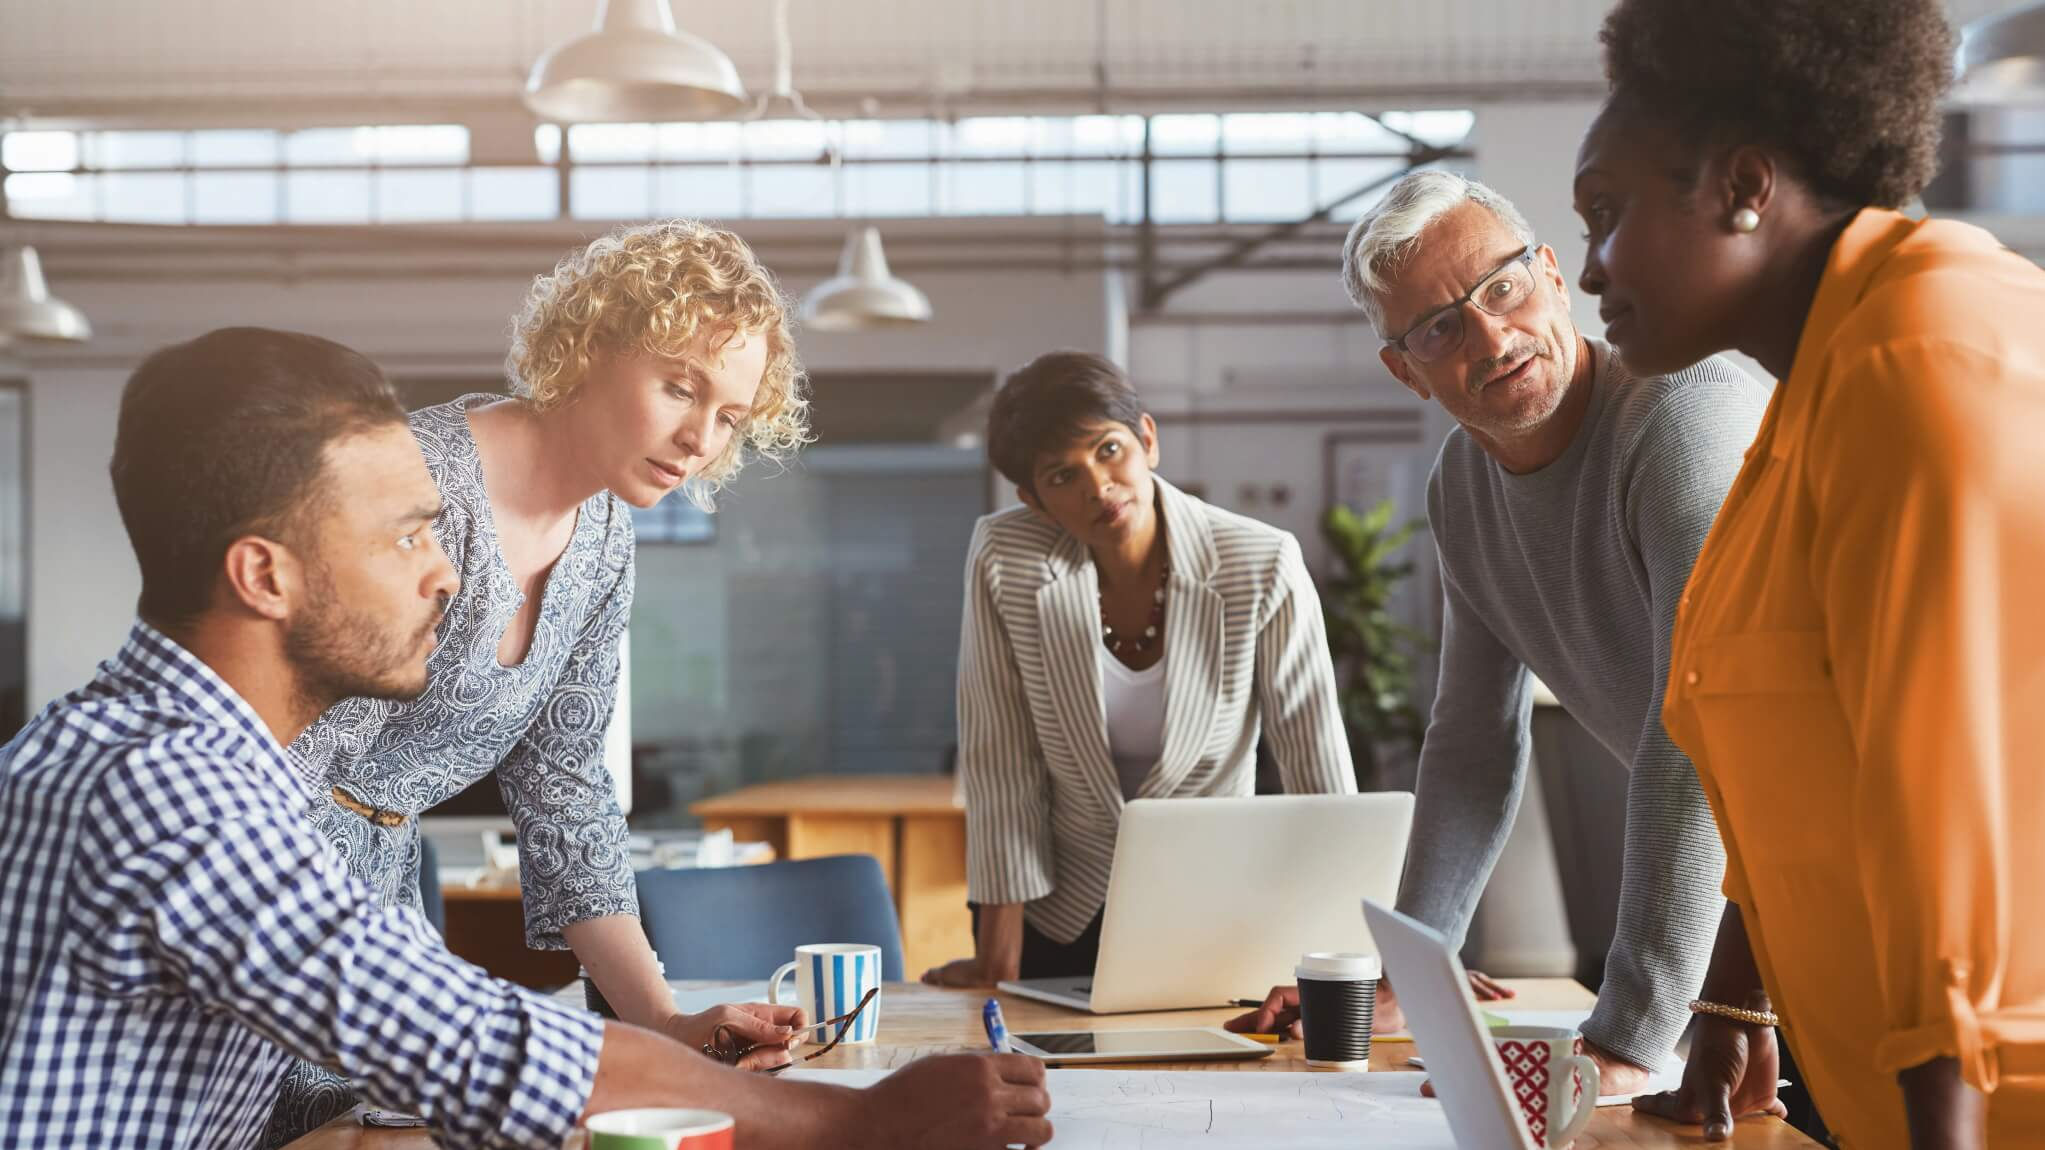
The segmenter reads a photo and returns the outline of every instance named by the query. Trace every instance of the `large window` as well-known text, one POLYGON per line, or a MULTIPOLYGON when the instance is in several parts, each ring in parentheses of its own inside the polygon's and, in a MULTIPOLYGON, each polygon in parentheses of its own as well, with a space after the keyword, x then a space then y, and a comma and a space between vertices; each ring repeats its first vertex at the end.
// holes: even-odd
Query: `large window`
POLYGON ((1149 216, 1159 223, 1265 222, 1301 218, 1333 203, 1335 219, 1359 215, 1373 200, 1352 193, 1395 174, 1436 149, 1457 156, 1475 118, 1466 110, 1365 114, 1345 112, 979 117, 957 119, 605 124, 537 128, 530 157, 482 161, 470 155, 470 131, 462 125, 369 126, 299 130, 109 131, 23 130, 0 136, 0 168, 8 213, 17 217, 173 224, 326 224, 566 218, 625 219, 680 215, 717 219, 1089 214, 1127 225, 1149 216))
POLYGON ((477 166, 471 162, 468 129, 460 125, 390 125, 298 130, 112 131, 17 131, 0 138, 0 169, 4 169, 7 210, 16 217, 170 224, 323 224, 555 218, 560 212, 557 172, 541 164, 477 166))
MULTIPOLYGON (((314 225, 690 216, 711 219, 951 217, 986 215, 1098 215, 1113 223, 1199 224, 1295 221, 1327 207, 1333 220, 1354 219, 1373 204, 1383 183, 1415 163, 1467 161, 1475 113, 1461 109, 1377 112, 1284 111, 910 119, 541 125, 506 152, 500 140, 476 155, 466 125, 380 125, 292 130, 17 130, 0 134, 0 201, 14 218, 169 224, 314 225)), ((1934 210, 2036 215, 2045 192, 2045 109, 1983 108, 1949 115, 1942 178, 1924 197, 1934 210)))

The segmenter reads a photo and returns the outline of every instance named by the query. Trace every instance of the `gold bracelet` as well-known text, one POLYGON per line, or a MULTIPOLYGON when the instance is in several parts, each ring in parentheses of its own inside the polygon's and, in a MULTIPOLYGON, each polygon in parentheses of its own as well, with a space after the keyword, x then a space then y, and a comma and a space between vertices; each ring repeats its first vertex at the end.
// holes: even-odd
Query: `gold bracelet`
POLYGON ((1689 1010, 1694 1014, 1711 1014, 1751 1025, 1775 1028, 1782 1026, 1778 1015, 1771 1011, 1757 1011, 1704 1000, 1694 1000, 1689 1005, 1689 1010))

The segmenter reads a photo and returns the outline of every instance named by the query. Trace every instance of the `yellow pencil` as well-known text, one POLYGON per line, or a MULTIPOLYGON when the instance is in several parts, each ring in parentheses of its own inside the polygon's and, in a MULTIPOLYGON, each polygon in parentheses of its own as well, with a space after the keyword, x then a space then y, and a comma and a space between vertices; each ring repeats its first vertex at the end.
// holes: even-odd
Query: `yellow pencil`
POLYGON ((1249 1032, 1236 1032, 1239 1037, 1266 1044, 1280 1044, 1283 1040, 1283 1036, 1277 1034, 1249 1032))

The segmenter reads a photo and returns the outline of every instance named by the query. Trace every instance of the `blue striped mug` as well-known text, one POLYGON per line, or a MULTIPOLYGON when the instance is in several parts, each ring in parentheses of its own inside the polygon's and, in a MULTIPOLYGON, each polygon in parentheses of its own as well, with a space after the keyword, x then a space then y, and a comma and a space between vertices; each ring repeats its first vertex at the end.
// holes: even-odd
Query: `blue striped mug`
MULTIPOLYGON (((881 952, 879 946, 862 944, 810 944, 796 947, 795 960, 778 968, 769 980, 769 1003, 798 1005, 815 1024, 853 1011, 867 991, 881 986, 881 952), (796 978, 796 993, 792 1000, 783 997, 783 981, 792 972, 796 978)), ((813 1033, 811 1041, 821 1044, 837 1038, 844 1044, 871 1044, 877 1035, 881 995, 877 996, 853 1022, 813 1033)))

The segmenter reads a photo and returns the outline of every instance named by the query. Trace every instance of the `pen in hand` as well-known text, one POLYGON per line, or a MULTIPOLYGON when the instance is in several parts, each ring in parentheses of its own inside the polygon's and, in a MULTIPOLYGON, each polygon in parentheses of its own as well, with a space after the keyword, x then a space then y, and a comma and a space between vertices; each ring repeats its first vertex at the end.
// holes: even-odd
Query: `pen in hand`
POLYGON ((1008 1032, 999 1002, 993 998, 989 998, 983 1008, 983 1022, 992 1050, 997 1053, 1011 1053, 1011 1048, 1008 1032))

